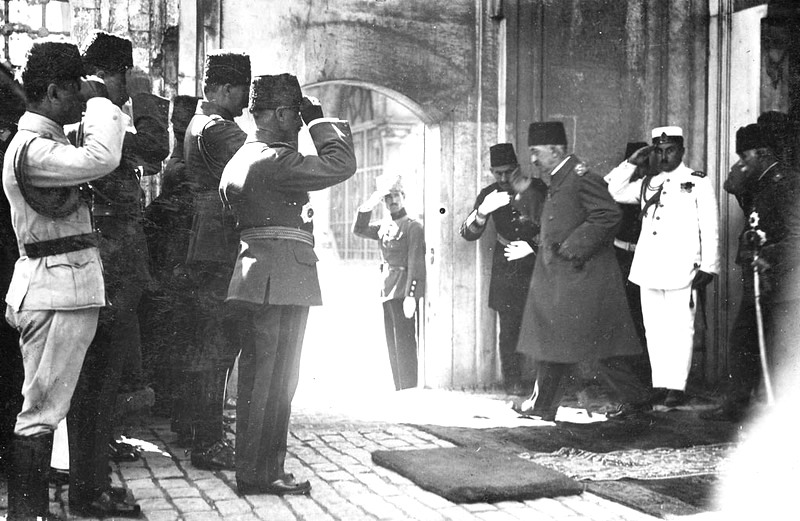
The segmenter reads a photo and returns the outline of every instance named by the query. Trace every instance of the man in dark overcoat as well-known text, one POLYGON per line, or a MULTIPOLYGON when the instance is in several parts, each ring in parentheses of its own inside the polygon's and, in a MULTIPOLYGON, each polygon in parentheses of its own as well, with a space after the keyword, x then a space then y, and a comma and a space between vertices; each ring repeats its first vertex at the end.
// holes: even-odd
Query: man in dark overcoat
POLYGON ((518 338, 531 277, 535 263, 541 211, 547 188, 540 179, 532 179, 528 188, 521 193, 516 193, 512 184, 520 169, 512 143, 502 143, 490 147, 490 166, 495 182, 481 190, 476 199, 473 210, 461 225, 460 234, 466 240, 475 242, 483 233, 491 217, 496 231, 496 241, 493 247, 491 276, 488 301, 489 307, 498 313, 499 323, 498 343, 503 384, 509 393, 522 394, 521 372, 523 365, 522 357, 517 351, 518 338))
POLYGON ((252 81, 249 106, 257 127, 224 169, 220 185, 223 201, 232 208, 240 235, 239 251, 226 302, 243 313, 237 404, 236 478, 239 494, 307 494, 311 488, 308 481, 300 482, 284 470, 291 404, 299 377, 299 364, 309 307, 322 304, 316 265, 318 259, 313 249, 313 216, 308 191, 321 190, 342 182, 355 175, 356 165, 351 131, 347 122, 332 118, 323 118, 321 107, 303 98, 297 78, 288 73, 275 76, 259 76, 252 81), (319 155, 304 155, 297 151, 298 133, 304 121, 319 155))
POLYGON ((624 285, 613 249, 613 239, 620 222, 621 212, 608 192, 606 184, 600 176, 577 167, 580 162, 575 156, 566 154, 567 141, 563 125, 559 121, 530 124, 528 141, 533 167, 549 188, 543 209, 539 251, 527 300, 518 349, 535 360, 536 376, 534 394, 521 404, 521 412, 553 422, 565 388, 565 381, 578 362, 599 360, 600 375, 619 396, 623 405, 644 403, 647 394, 621 357, 642 353, 623 290, 624 285))
POLYGON ((779 333, 781 329, 788 332, 797 321, 797 303, 800 293, 791 280, 791 273, 797 273, 800 250, 798 246, 800 201, 800 172, 780 160, 777 153, 780 149, 775 136, 760 124, 752 124, 738 129, 736 136, 736 151, 740 159, 732 166, 723 188, 736 198, 744 213, 744 226, 739 238, 736 261, 741 267, 743 290, 741 304, 730 335, 731 352, 725 398, 720 408, 701 415, 704 419, 739 422, 747 418, 752 396, 762 380, 761 357, 759 347, 753 264, 758 253, 760 301, 764 318, 767 364, 772 377, 777 376, 777 370, 795 347, 787 346, 779 333), (755 234, 757 228, 763 235, 763 245, 755 234), (751 216, 755 213, 758 217, 750 223, 751 216))
MULTIPOLYGON (((100 232, 100 251, 109 306, 100 311, 97 333, 86 355, 68 419, 70 463, 70 508, 79 514, 95 516, 139 516, 140 506, 125 501, 111 486, 109 459, 109 444, 114 441, 113 415, 123 371, 141 372, 141 347, 137 308, 146 285, 150 283, 149 260, 143 226, 143 194, 138 180, 144 172, 155 173, 148 165, 161 162, 169 153, 168 116, 169 101, 149 93, 141 93, 133 96, 132 105, 134 131, 126 132, 119 166, 109 175, 92 182, 92 212, 96 229, 100 232)), ((111 101, 119 108, 130 100, 127 79, 133 66, 132 41, 126 38, 96 30, 85 43, 82 54, 85 71, 104 79, 111 101)), ((129 452, 127 457, 135 458, 138 454, 129 452)), ((76 139, 81 140, 80 129, 76 139)))

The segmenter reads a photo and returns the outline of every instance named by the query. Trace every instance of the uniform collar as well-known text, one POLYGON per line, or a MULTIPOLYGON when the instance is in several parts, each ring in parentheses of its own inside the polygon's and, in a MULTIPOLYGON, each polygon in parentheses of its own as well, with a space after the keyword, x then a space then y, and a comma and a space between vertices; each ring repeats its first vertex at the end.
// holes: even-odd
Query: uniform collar
POLYGON ((52 140, 67 142, 63 127, 53 120, 45 116, 31 112, 25 112, 19 120, 18 125, 18 130, 26 130, 41 134, 48 134, 52 140))
POLYGON ((200 114, 208 116, 214 115, 218 115, 225 119, 232 121, 235 116, 226 109, 214 102, 204 99, 203 99, 198 102, 198 106, 195 114, 200 114))

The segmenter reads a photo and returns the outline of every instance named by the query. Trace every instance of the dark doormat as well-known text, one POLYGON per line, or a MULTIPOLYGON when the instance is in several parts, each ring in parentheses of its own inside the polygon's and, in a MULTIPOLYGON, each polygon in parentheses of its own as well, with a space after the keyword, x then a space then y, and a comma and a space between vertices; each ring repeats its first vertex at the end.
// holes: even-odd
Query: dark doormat
MULTIPOLYGON (((529 427, 510 427, 479 429, 433 425, 415 425, 415 427, 460 446, 475 449, 481 447, 517 454, 524 452, 552 453, 566 447, 601 453, 631 449, 682 448, 738 442, 738 426, 734 424, 700 420, 695 411, 649 412, 646 421, 630 423, 614 423, 610 422, 587 424, 558 423, 554 425, 533 425, 529 427)), ((710 510, 716 477, 709 475, 657 480, 632 480, 586 482, 588 491, 655 516, 686 515, 710 510)))
POLYGON ((585 489, 582 484, 561 473, 522 459, 513 454, 488 449, 460 448, 415 449, 411 450, 383 450, 372 452, 372 458, 374 462, 409 479, 422 488, 437 494, 455 503, 494 502, 508 500, 521 500, 579 494, 585 489))

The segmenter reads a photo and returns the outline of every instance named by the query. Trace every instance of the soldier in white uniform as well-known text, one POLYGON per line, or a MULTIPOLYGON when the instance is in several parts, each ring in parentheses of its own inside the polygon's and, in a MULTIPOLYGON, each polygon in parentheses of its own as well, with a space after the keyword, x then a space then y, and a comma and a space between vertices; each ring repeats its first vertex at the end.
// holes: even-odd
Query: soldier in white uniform
POLYGON ((681 127, 659 127, 652 131, 652 145, 640 149, 606 176, 611 194, 618 203, 641 203, 642 228, 628 280, 640 286, 642 307, 647 343, 652 369, 653 388, 667 389, 664 405, 674 407, 686 403, 685 389, 692 359, 695 313, 698 302, 697 290, 702 290, 719 270, 717 204, 712 184, 705 174, 687 167, 683 162, 683 134, 681 127), (637 167, 650 161, 652 155, 657 174, 633 181, 631 177, 637 167))

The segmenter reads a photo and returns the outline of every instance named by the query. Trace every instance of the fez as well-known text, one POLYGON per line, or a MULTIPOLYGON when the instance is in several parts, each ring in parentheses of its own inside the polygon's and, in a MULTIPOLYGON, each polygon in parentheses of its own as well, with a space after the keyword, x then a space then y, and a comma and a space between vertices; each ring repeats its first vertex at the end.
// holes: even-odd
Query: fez
POLYGON ((275 109, 278 107, 291 107, 299 109, 300 104, 302 100, 302 95, 298 79, 294 76, 287 73, 277 75, 268 75, 258 76, 253 79, 250 89, 249 111, 254 112, 267 109, 275 109))
POLYGON ((495 167, 518 164, 517 158, 512 143, 501 143, 490 147, 490 166, 495 167))
POLYGON ((567 146, 567 139, 563 123, 550 121, 552 122, 539 122, 531 123, 529 127, 528 142, 528 146, 545 145, 560 145, 567 146))
POLYGON ((624 159, 628 159, 638 150, 642 148, 647 146, 647 142, 628 142, 626 146, 625 156, 624 159))
POLYGON ((89 69, 85 72, 90 73, 92 66, 105 70, 115 72, 124 71, 133 67, 132 44, 129 39, 118 36, 102 31, 95 31, 85 45, 82 52, 82 56, 85 66, 89 69))
POLYGON ((177 95, 173 101, 173 106, 172 115, 170 120, 173 126, 173 130, 179 132, 185 132, 191 119, 196 111, 199 98, 193 96, 183 95, 177 95))
POLYGON ((736 133, 736 154, 742 154, 746 151, 761 148, 773 148, 771 137, 766 129, 762 126, 758 124, 752 124, 739 128, 736 133))
POLYGON ((683 132, 681 128, 676 126, 666 126, 664 127, 658 127, 653 129, 651 134, 652 138, 652 143, 653 145, 674 143, 683 146, 683 132))
POLYGON ((229 84, 246 86, 250 84, 251 78, 251 68, 249 56, 243 52, 227 51, 222 50, 209 53, 206 57, 204 72, 204 86, 229 84))

